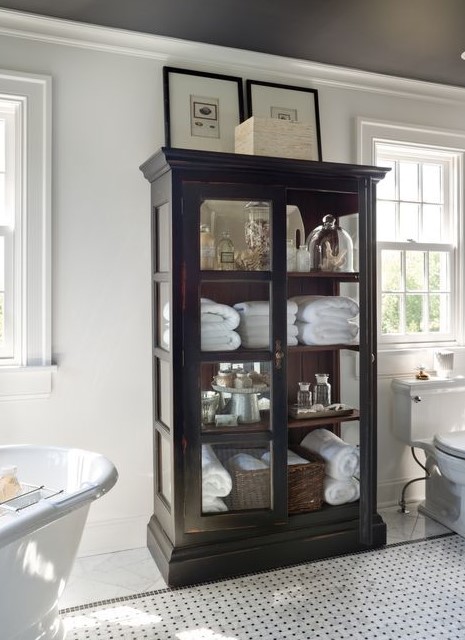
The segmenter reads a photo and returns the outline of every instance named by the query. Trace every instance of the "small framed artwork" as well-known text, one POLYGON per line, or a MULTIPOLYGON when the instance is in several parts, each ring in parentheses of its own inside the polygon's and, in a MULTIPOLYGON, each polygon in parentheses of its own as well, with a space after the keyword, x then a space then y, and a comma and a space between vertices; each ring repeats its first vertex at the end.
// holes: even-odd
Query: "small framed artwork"
POLYGON ((235 128, 244 119, 244 108, 242 79, 234 76, 212 74, 171 67, 163 67, 165 123, 165 143, 167 147, 227 152, 234 152, 234 142, 235 128))
POLYGON ((311 125, 313 138, 312 145, 314 160, 322 160, 321 139, 318 98, 317 90, 306 88, 256 81, 246 80, 246 90, 248 110, 248 117, 255 116, 259 117, 274 118, 311 125))

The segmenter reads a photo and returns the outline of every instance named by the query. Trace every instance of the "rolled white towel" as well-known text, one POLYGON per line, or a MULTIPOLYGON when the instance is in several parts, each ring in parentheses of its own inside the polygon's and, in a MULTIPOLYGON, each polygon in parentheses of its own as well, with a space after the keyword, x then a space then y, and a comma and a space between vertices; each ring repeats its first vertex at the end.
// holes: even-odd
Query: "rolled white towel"
POLYGON ((298 340, 301 344, 309 345, 314 344, 318 345, 337 344, 351 344, 356 338, 360 329, 355 323, 344 320, 345 324, 331 323, 323 321, 315 322, 304 322, 296 321, 298 340))
POLYGON ((241 336, 235 331, 221 330, 215 331, 210 328, 201 327, 201 349, 204 351, 223 351, 235 350, 241 346, 241 336))
POLYGON ((305 322, 312 322, 324 319, 330 317, 336 317, 348 319, 356 317, 359 313, 359 306, 357 302, 351 298, 343 296, 312 296, 304 295, 291 298, 298 306, 297 315, 297 320, 305 322))
POLYGON ((211 502, 212 498, 228 496, 231 491, 232 487, 231 476, 221 463, 210 445, 202 445, 202 499, 203 503, 211 502))
POLYGON ((337 480, 329 476, 325 476, 324 481, 324 500, 331 505, 340 505, 358 500, 360 496, 360 489, 359 480, 352 478, 345 480, 337 480))
MULTIPOLYGON (((294 465, 309 464, 309 461, 300 456, 293 451, 288 449, 287 454, 287 466, 294 465)), ((261 460, 265 462, 268 466, 270 464, 271 454, 269 451, 261 456, 261 460)))
POLYGON ((202 501, 202 511, 205 513, 224 512, 229 510, 226 505, 222 499, 218 497, 208 497, 206 500, 203 496, 202 501))
MULTIPOLYGON (((269 315, 269 307, 270 309, 269 301, 245 301, 234 304, 234 309, 235 309, 245 316, 246 315, 269 315)), ((287 300, 287 314, 297 314, 297 303, 291 300, 287 300)))
POLYGON ((201 298, 201 303, 200 307, 201 313, 201 323, 203 323, 206 315, 208 314, 208 318, 205 324, 213 321, 214 323, 215 318, 210 316, 217 316, 220 321, 223 325, 225 329, 234 330, 239 325, 240 319, 239 313, 232 306, 217 303, 207 298, 201 298))
POLYGON ((228 462, 228 465, 232 468, 240 470, 248 471, 264 469, 268 469, 270 466, 260 459, 253 456, 249 454, 243 453, 239 453, 231 457, 228 462))
POLYGON ((325 473, 333 478, 341 480, 346 480, 354 476, 359 477, 359 463, 360 457, 359 450, 356 446, 345 442, 329 430, 322 428, 309 432, 300 443, 302 447, 319 454, 325 461, 325 473))

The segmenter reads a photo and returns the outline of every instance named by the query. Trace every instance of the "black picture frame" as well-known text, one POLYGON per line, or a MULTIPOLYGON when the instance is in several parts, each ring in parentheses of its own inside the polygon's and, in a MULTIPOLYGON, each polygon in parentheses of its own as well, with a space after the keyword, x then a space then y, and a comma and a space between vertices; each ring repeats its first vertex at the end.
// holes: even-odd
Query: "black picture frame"
POLYGON ((312 146, 316 151, 314 160, 322 161, 322 151, 318 93, 316 89, 251 80, 246 81, 247 117, 275 117, 292 121, 306 123, 312 125, 314 134, 314 142, 312 146))
POLYGON ((243 79, 235 76, 210 73, 167 66, 163 68, 164 113, 165 123, 165 143, 167 147, 227 152, 234 153, 234 143, 235 127, 244 120, 243 79))

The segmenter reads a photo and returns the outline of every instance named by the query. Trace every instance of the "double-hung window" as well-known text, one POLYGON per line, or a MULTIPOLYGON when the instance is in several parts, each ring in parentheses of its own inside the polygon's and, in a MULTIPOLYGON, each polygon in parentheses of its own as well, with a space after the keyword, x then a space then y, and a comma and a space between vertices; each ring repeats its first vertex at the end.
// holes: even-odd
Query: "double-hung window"
MULTIPOLYGON (((374 121, 360 117, 358 121, 358 160, 363 164, 373 164, 391 169, 377 185, 377 210, 376 219, 377 241, 378 349, 387 355, 404 347, 404 353, 422 353, 426 359, 430 348, 459 346, 465 341, 463 327, 465 267, 463 239, 464 235, 463 201, 465 133, 404 124, 374 121)), ((390 371, 393 363, 386 360, 384 370, 390 371)))
POLYGON ((23 180, 21 139, 22 109, 22 102, 12 97, 0 99, 0 361, 19 365, 21 349, 20 329, 17 325, 21 318, 21 247, 21 217, 22 205, 21 201, 23 180))
POLYGON ((378 309, 378 334, 380 343, 440 343, 454 341, 457 335, 456 317, 457 225, 457 190, 459 159, 456 151, 424 147, 397 142, 376 141, 374 146, 376 164, 392 169, 378 186, 377 197, 378 309))
POLYGON ((0 400, 21 397, 43 397, 51 391, 51 358, 51 81, 49 77, 0 71, 0 400))

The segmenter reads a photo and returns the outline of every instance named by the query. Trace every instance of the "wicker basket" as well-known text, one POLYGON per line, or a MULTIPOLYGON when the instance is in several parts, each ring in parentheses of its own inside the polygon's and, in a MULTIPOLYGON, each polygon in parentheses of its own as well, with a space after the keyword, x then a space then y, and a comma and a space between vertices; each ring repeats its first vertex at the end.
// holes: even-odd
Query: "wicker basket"
MULTIPOLYGON (((299 446, 292 446, 291 449, 300 456, 310 462, 306 464, 288 465, 288 512, 292 514, 313 511, 320 509, 323 501, 325 466, 324 460, 319 456, 299 446)), ((232 478, 232 491, 224 500, 230 510, 269 509, 271 505, 270 484, 270 469, 250 470, 240 470, 228 465, 228 458, 237 453, 247 453, 259 458, 265 451, 251 450, 230 450, 217 455, 228 470, 232 478)))

